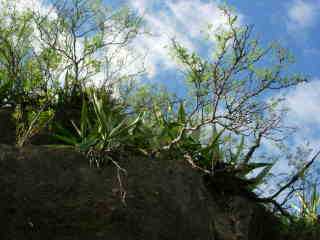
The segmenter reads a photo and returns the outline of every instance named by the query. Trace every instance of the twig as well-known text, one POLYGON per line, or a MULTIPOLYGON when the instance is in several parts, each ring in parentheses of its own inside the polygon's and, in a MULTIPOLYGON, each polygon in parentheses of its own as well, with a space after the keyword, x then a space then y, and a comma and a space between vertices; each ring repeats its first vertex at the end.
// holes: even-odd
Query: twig
POLYGON ((260 198, 258 198, 254 199, 258 202, 263 203, 269 203, 273 204, 276 209, 284 216, 286 217, 291 221, 293 220, 292 216, 275 200, 274 199, 260 198))
POLYGON ((194 162, 192 159, 192 158, 189 154, 185 154, 184 156, 187 162, 190 163, 192 167, 201 171, 207 174, 211 174, 211 172, 203 168, 202 168, 196 164, 194 162))
POLYGON ((114 164, 117 169, 117 177, 119 185, 120 194, 121 196, 121 200, 124 205, 126 205, 126 200, 125 202, 127 192, 126 191, 124 187, 123 186, 121 175, 121 171, 122 172, 126 175, 127 175, 127 173, 126 169, 122 168, 117 162, 110 158, 110 161, 114 164))
POLYGON ((270 203, 274 205, 279 211, 282 215, 286 217, 291 221, 292 221, 292 216, 283 208, 281 204, 280 204, 274 199, 277 197, 285 190, 294 184, 300 177, 314 162, 320 154, 320 149, 307 164, 298 172, 293 176, 289 182, 279 189, 276 193, 269 197, 263 198, 259 198, 255 199, 259 202, 264 203, 270 203))
POLYGON ((261 141, 263 134, 264 133, 259 133, 258 137, 255 142, 254 144, 249 150, 245 156, 243 162, 246 164, 250 161, 254 153, 257 149, 258 148, 260 147, 261 141))
POLYGON ((300 179, 301 175, 311 166, 320 154, 320 149, 307 164, 291 178, 291 180, 277 191, 276 193, 269 197, 265 198, 266 199, 273 199, 277 197, 285 190, 295 183, 296 181, 300 179))

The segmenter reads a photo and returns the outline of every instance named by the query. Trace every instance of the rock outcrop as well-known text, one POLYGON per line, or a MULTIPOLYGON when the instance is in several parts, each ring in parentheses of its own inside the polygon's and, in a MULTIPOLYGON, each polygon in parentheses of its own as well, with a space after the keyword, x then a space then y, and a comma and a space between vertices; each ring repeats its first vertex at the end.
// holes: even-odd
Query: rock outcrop
MULTIPOLYGON (((101 168, 90 166, 88 159, 82 154, 71 148, 54 145, 58 143, 47 130, 32 138, 26 147, 20 148, 15 147, 16 126, 12 118, 12 108, 0 108, 0 240, 7 240, 151 240, 298 240, 318 240, 320 236, 311 236, 298 232, 282 234, 279 219, 272 214, 262 205, 255 201, 254 194, 247 191, 242 183, 226 176, 217 174, 212 178, 202 174, 185 161, 169 155, 155 158, 149 158, 130 151, 120 151, 111 157, 127 172, 121 171, 111 162, 107 163, 101 168)), ((67 123, 71 117, 57 114, 58 119, 67 123)), ((73 116, 72 111, 68 112, 73 116)))
POLYGON ((0 239, 7 240, 41 240, 45 239, 60 240, 74 239, 83 240, 107 239, 118 240, 158 240, 162 239, 175 240, 247 240, 279 239, 277 220, 260 205, 240 194, 231 194, 222 192, 216 193, 210 190, 202 175, 182 160, 169 160, 168 156, 157 159, 151 159, 140 156, 130 156, 129 152, 117 155, 117 162, 127 171, 127 175, 121 173, 122 189, 119 184, 117 168, 112 164, 107 164, 101 169, 90 167, 88 161, 83 155, 65 147, 51 147, 31 146, 18 149, 8 145, 0 145, 0 239), (125 200, 121 200, 125 190, 125 200))

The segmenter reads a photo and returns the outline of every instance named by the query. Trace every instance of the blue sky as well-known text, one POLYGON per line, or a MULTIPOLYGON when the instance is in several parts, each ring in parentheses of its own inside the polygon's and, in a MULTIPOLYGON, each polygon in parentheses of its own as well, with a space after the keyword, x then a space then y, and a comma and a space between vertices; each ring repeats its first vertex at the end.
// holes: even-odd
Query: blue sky
MULTIPOLYGON (((266 1, 238 0, 229 0, 228 3, 235 8, 242 24, 253 24, 255 28, 255 33, 264 44, 273 41, 279 42, 291 51, 295 57, 296 62, 292 67, 292 71, 305 74, 311 80, 311 84, 297 89, 291 93, 292 98, 300 98, 301 104, 307 101, 310 105, 308 107, 316 109, 320 119, 320 108, 316 108, 318 93, 318 79, 320 80, 320 35, 319 31, 320 23, 320 0, 290 0, 280 1, 270 0, 266 1)), ((149 74, 149 78, 171 85, 180 85, 178 74, 176 70, 176 66, 171 59, 165 46, 168 45, 170 37, 175 37, 190 49, 198 51, 203 50, 204 44, 202 40, 203 35, 200 31, 205 29, 208 23, 216 25, 223 23, 223 17, 220 15, 217 7, 220 1, 192 0, 129 0, 127 3, 145 17, 145 20, 151 31, 156 36, 152 37, 143 37, 139 44, 143 46, 143 49, 148 49, 149 74), (165 79, 174 79, 171 81, 167 80, 167 83, 165 79)), ((290 103, 293 105, 299 99, 291 99, 290 103)), ((299 113, 299 117, 303 117, 303 112, 299 113)))
MULTIPOLYGON (((320 56, 320 35, 317 31, 320 24, 320 0, 290 0, 280 1, 270 0, 266 1, 238 0, 229 0, 228 3, 235 8, 237 12, 241 17, 241 21, 245 24, 254 24, 255 28, 255 32, 264 42, 277 41, 291 50, 296 57, 297 63, 294 67, 296 71, 304 72, 309 76, 314 78, 320 75, 320 63, 314 60, 320 56)), ((156 41, 164 41, 165 35, 170 37, 174 36, 181 40, 187 45, 192 45, 197 48, 201 48, 201 30, 205 29, 206 23, 220 24, 223 21, 217 11, 217 6, 220 1, 193 0, 128 0, 129 5, 143 15, 151 30, 156 34, 162 35, 156 41)), ((150 43, 157 46, 153 48, 154 52, 165 52, 165 49, 159 49, 159 44, 150 43)), ((158 71, 163 73, 163 69, 159 68, 158 71)))
POLYGON ((295 70, 304 72, 312 77, 316 77, 319 76, 320 70, 319 71, 320 63, 314 59, 320 56, 320 35, 318 31, 320 24, 320 0, 293 0, 277 1, 273 0, 263 1, 255 1, 243 0, 239 1, 231 0, 230 4, 237 6, 237 8, 245 17, 247 23, 256 25, 256 31, 260 33, 262 38, 268 41, 277 40, 283 45, 287 47, 293 52, 296 57, 297 63, 295 66, 295 70))
POLYGON ((320 37, 319 29, 320 25, 320 0, 293 0, 277 1, 273 0, 263 1, 253 1, 245 0, 237 1, 233 0, 229 3, 235 6, 239 12, 245 16, 245 22, 251 24, 255 25, 256 30, 263 40, 268 41, 276 40, 289 49, 295 57, 296 62, 292 67, 293 71, 303 73, 309 77, 310 83, 291 90, 288 96, 287 104, 292 109, 287 121, 300 126, 294 140, 297 144, 303 141, 310 141, 315 148, 319 148, 320 122, 320 37))

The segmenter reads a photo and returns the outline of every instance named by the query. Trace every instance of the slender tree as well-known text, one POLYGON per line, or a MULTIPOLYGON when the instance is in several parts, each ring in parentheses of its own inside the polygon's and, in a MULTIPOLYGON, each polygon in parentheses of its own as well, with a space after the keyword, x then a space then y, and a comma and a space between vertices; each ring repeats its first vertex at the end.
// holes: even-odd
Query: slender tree
POLYGON ((6 88, 5 97, 7 103, 17 103, 22 101, 22 96, 25 95, 25 88, 31 85, 31 78, 32 78, 30 70, 30 61, 32 58, 32 52, 31 35, 32 31, 31 22, 31 16, 29 12, 20 13, 12 6, 10 6, 8 2, 1 3, 7 8, 1 11, 0 22, 0 85, 6 88), (28 73, 30 73, 28 77, 28 73))
MULTIPOLYGON (((83 89, 94 77, 98 73, 109 68, 111 56, 106 55, 111 48, 118 48, 126 46, 139 33, 139 29, 142 23, 141 18, 135 15, 127 9, 122 9, 113 11, 101 1, 89 0, 90 1, 80 0, 74 0, 68 1, 58 0, 53 5, 53 9, 51 13, 55 12, 56 16, 53 20, 49 15, 45 16, 38 14, 36 21, 40 36, 39 38, 42 45, 55 51, 63 60, 63 72, 66 74, 64 83, 66 95, 73 97, 80 93, 83 89)), ((105 79, 99 79, 104 88, 111 82, 110 75, 105 74, 105 79)))
POLYGON ((172 43, 173 54, 182 67, 190 92, 190 97, 186 99, 188 108, 188 119, 178 135, 170 144, 168 148, 178 143, 186 133, 210 126, 215 132, 217 128, 222 128, 234 135, 241 135, 248 136, 252 143, 243 159, 247 163, 254 153, 259 147, 263 138, 269 138, 275 140, 282 140, 278 132, 284 130, 282 122, 286 110, 280 107, 281 97, 271 97, 276 92, 296 85, 307 80, 299 75, 288 75, 285 71, 288 65, 292 63, 292 58, 288 52, 276 44, 263 48, 257 39, 252 38, 253 26, 244 26, 239 24, 235 15, 228 8, 222 8, 227 20, 227 25, 217 31, 208 33, 208 39, 212 41, 214 49, 210 59, 201 57, 198 53, 191 53, 174 39, 172 43))

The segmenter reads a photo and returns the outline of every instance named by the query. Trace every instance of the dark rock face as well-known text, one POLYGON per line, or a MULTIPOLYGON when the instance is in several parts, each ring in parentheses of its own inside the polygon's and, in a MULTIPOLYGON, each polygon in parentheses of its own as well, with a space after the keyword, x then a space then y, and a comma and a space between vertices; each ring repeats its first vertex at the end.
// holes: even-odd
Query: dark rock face
POLYGON ((2 107, 4 108, 0 108, 0 144, 10 144, 14 145, 15 144, 16 130, 16 126, 13 119, 11 115, 13 111, 12 108, 8 107, 2 107))
POLYGON ((117 169, 112 164, 106 165, 101 169, 91 168, 83 155, 66 148, 53 148, 34 146, 19 149, 6 145, 0 145, 0 239, 7 240, 41 240, 45 239, 54 240, 111 240, 208 240, 250 240, 279 239, 277 228, 277 222, 263 207, 240 195, 214 194, 208 190, 202 176, 183 161, 170 161, 165 158, 152 160, 144 157, 125 155, 119 156, 119 164, 128 171, 126 177, 123 173, 121 180, 126 193, 124 205, 121 200, 119 183, 117 177, 117 169))

